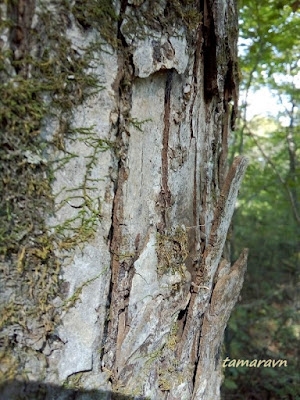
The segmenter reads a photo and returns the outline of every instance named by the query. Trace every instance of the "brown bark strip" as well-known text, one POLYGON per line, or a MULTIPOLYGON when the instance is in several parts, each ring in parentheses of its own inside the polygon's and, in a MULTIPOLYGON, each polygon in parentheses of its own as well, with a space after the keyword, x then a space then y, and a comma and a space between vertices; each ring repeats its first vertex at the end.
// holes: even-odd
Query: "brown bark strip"
POLYGON ((193 199, 193 224, 195 227, 195 229, 196 231, 197 221, 198 200, 197 196, 198 192, 197 181, 197 145, 195 142, 195 151, 194 170, 194 178, 193 199))
POLYGON ((244 249, 239 258, 228 272, 221 276, 217 282, 213 291, 209 308, 204 316, 201 334, 199 353, 199 360, 195 380, 195 386, 192 399, 194 400, 199 399, 205 396, 206 389, 205 384, 211 377, 215 377, 216 383, 209 386, 209 390, 214 387, 215 393, 209 393, 210 397, 219 398, 219 393, 221 381, 220 346, 226 326, 232 310, 237 300, 242 287, 247 264, 248 249, 244 249), (220 370, 218 374, 215 373, 216 370, 220 370), (215 359, 215 363, 211 362, 215 359))
POLYGON ((196 278, 195 285, 207 284, 211 279, 214 275, 222 253, 228 229, 230 225, 239 188, 247 166, 248 164, 248 158, 240 156, 236 157, 228 173, 224 184, 216 207, 208 244, 203 256, 202 268, 196 278), (212 263, 216 264, 212 270, 212 263), (209 273, 209 277, 205 276, 209 273))
POLYGON ((237 156, 234 160, 232 165, 226 177, 226 179, 221 191, 220 197, 216 206, 212 227, 209 240, 209 244, 215 248, 218 244, 218 251, 222 251, 228 229, 230 225, 239 189, 248 164, 248 159, 243 156, 237 156))
POLYGON ((116 380, 118 373, 118 359, 122 343, 126 335, 127 321, 127 312, 131 285, 134 273, 133 264, 138 257, 140 252, 136 252, 135 256, 130 256, 128 260, 122 259, 122 253, 124 250, 122 246, 123 242, 122 226, 123 220, 123 187, 124 183, 127 179, 127 172, 125 167, 121 166, 119 170, 119 176, 116 193, 113 204, 113 219, 112 224, 113 230, 110 248, 111 256, 111 269, 112 273, 110 294, 111 292, 109 320, 107 330, 107 335, 105 349, 105 354, 103 358, 106 369, 113 371, 112 380, 116 380))
POLYGON ((162 146, 162 181, 161 188, 162 210, 162 230, 166 229, 167 223, 167 210, 170 205, 171 201, 171 193, 168 186, 168 147, 169 143, 170 121, 170 115, 171 107, 170 100, 172 84, 174 70, 167 70, 167 74, 165 90, 164 109, 164 126, 162 146))
POLYGON ((132 61, 127 50, 127 45, 120 28, 121 27, 122 15, 124 16, 128 1, 124 0, 121 4, 120 14, 121 18, 118 25, 118 38, 120 39, 119 58, 119 67, 114 87, 119 105, 119 122, 118 133, 120 152, 120 158, 118 162, 118 176, 113 203, 111 233, 110 251, 111 255, 111 276, 109 321, 106 328, 107 334, 105 341, 105 348, 102 363, 105 369, 112 371, 111 381, 115 381, 117 376, 117 369, 119 352, 126 333, 127 310, 133 273, 132 265, 134 261, 132 256, 127 260, 121 260, 121 253, 124 252, 123 245, 123 236, 122 225, 124 220, 123 209, 123 189, 124 183, 128 178, 128 174, 124 160, 126 157, 126 138, 122 138, 122 131, 127 131, 126 122, 130 112, 131 96, 131 86, 122 84, 131 80, 133 71, 132 61))
MULTIPOLYGON (((192 294, 188 308, 187 318, 180 345, 179 344, 178 354, 181 355, 183 351, 192 351, 191 346, 195 346, 194 341, 197 328, 200 324, 199 317, 204 314, 207 308, 214 276, 220 261, 225 242, 228 229, 231 221, 238 192, 248 161, 246 157, 237 157, 234 161, 228 173, 216 207, 214 218, 208 244, 205 250, 200 268, 197 273, 195 280, 191 287, 192 294), (189 344, 185 343, 189 335, 189 344)), ((195 362, 195 357, 190 361, 195 362)))
POLYGON ((195 154, 194 153, 193 188, 193 207, 192 222, 193 220, 192 226, 188 231, 189 254, 185 262, 186 266, 192 277, 193 277, 197 266, 199 262, 199 253, 197 249, 198 244, 200 239, 199 214, 199 196, 198 173, 199 173, 198 168, 198 162, 197 145, 196 138, 193 139, 194 143, 193 143, 195 154))
POLYGON ((110 247, 110 251, 112 256, 111 261, 111 269, 112 273, 110 294, 111 292, 109 322, 107 332, 107 339, 105 352, 109 352, 109 360, 107 360, 108 365, 105 367, 111 369, 115 362, 116 355, 115 352, 115 341, 118 337, 119 320, 119 316, 121 305, 120 291, 118 289, 119 284, 120 266, 119 256, 122 239, 122 229, 121 225, 123 218, 123 204, 122 200, 123 194, 123 184, 126 178, 124 167, 122 166, 119 171, 119 176, 117 184, 117 187, 113 203, 112 218, 112 235, 110 247))

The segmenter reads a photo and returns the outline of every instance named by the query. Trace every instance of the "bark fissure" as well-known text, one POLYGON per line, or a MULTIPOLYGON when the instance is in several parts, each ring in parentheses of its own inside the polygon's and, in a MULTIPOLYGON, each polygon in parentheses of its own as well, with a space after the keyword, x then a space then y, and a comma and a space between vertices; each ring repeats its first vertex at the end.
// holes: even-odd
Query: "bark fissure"
POLYGON ((170 121, 171 103, 171 93, 172 85, 174 70, 172 69, 167 71, 164 102, 164 125, 162 141, 162 154, 161 187, 161 193, 162 205, 161 203, 162 211, 162 225, 158 228, 162 233, 168 226, 168 209, 171 203, 171 194, 168 183, 169 165, 168 167, 169 147, 170 121))
POLYGON ((132 89, 132 84, 134 68, 131 55, 130 55, 126 41, 121 31, 122 17, 125 13, 129 1, 125 0, 121 2, 120 13, 120 18, 118 23, 119 55, 119 72, 117 76, 117 81, 114 86, 116 91, 118 110, 118 130, 117 134, 118 146, 118 165, 112 211, 111 239, 109 248, 111 255, 111 276, 109 306, 109 319, 106 324, 106 336, 104 339, 104 352, 102 358, 102 367, 112 372, 110 379, 114 384, 117 380, 118 368, 118 360, 120 349, 126 333, 127 310, 130 293, 131 284, 134 272, 133 267, 133 257, 126 256, 126 246, 123 245, 123 227, 124 223, 123 196, 123 187, 128 178, 128 172, 126 167, 127 147, 127 137, 129 129, 132 89), (121 252, 125 252, 124 256, 121 252))
POLYGON ((198 231, 199 229, 197 226, 198 219, 197 219, 199 204, 198 196, 197 177, 198 172, 197 169, 198 165, 197 158, 197 145, 195 140, 195 149, 194 168, 194 174, 193 178, 194 182, 193 181, 194 186, 193 190, 194 194, 193 199, 193 228, 198 231))
POLYGON ((217 54, 216 56, 217 40, 215 30, 215 23, 213 15, 212 4, 213 2, 210 0, 204 0, 203 15, 203 57, 204 79, 204 96, 207 103, 210 103, 213 97, 218 94, 217 73, 217 54))
MULTIPOLYGON (((199 84, 198 80, 202 58, 203 34, 203 27, 201 30, 201 25, 198 29, 197 36, 196 47, 194 59, 193 72, 193 98, 191 103, 189 115, 190 119, 190 130, 191 138, 195 138, 193 125, 194 119, 193 117, 194 113, 194 109, 195 103, 199 89, 199 84)), ((202 9, 202 13, 203 15, 203 11, 202 9)))

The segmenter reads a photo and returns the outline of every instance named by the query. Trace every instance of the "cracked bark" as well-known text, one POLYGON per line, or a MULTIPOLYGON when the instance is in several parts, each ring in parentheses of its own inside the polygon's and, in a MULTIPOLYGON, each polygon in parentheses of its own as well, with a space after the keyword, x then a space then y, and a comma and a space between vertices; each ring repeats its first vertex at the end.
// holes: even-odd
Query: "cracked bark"
POLYGON ((172 82, 173 74, 174 70, 169 70, 166 76, 166 80, 164 102, 164 117, 163 121, 164 125, 163 130, 162 151, 161 153, 162 159, 161 166, 161 202, 160 206, 162 210, 162 221, 159 227, 159 231, 162 232, 167 228, 168 222, 168 210, 170 206, 171 202, 171 193, 168 184, 168 176, 169 170, 168 163, 170 125, 171 97, 172 82))

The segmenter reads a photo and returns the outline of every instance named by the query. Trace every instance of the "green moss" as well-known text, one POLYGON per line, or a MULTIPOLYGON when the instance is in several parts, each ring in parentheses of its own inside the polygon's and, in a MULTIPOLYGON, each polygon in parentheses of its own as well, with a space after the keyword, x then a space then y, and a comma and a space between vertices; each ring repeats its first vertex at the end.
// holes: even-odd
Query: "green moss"
MULTIPOLYGON (((66 219, 63 223, 53 227, 56 233, 57 238, 59 238, 58 245, 59 249, 64 250, 69 250, 92 239, 99 223, 101 219, 101 203, 98 197, 92 193, 97 190, 97 183, 102 179, 96 179, 91 177, 93 169, 96 165, 98 159, 102 152, 115 149, 115 143, 106 140, 100 139, 98 133, 94 131, 94 126, 74 129, 70 129, 64 134, 68 136, 70 141, 82 142, 91 149, 91 154, 86 157, 87 161, 82 182, 80 186, 64 190, 65 194, 64 199, 57 205, 56 212, 72 200, 80 200, 80 204, 78 207, 78 211, 74 217, 66 219)), ((68 156, 58 161, 55 169, 60 169, 74 157, 78 156, 74 154, 68 154, 68 156)))
POLYGON ((173 325, 170 331, 167 342, 166 343, 166 347, 171 350, 174 351, 175 351, 178 340, 177 335, 178 329, 178 325, 177 320, 173 325))
POLYGON ((82 293, 83 288, 93 282, 101 276, 107 272, 107 268, 104 268, 102 272, 93 278, 90 279, 86 281, 76 289, 73 295, 69 298, 65 300, 61 307, 65 311, 75 306, 76 302, 80 300, 80 296, 82 293))
POLYGON ((4 384, 6 382, 13 380, 18 370, 18 360, 11 353, 7 351, 2 349, 0 352, 0 385, 4 384))
POLYGON ((86 29, 93 28, 98 29, 105 41, 112 45, 113 47, 117 47, 117 33, 116 35, 118 17, 113 6, 112 0, 91 0, 87 1, 81 0, 76 0, 74 5, 72 9, 73 14, 81 26, 86 29), (113 28, 115 25, 115 32, 113 32, 113 28))
POLYGON ((202 15, 197 8, 197 4, 196 4, 195 0, 172 0, 167 2, 169 7, 173 10, 173 18, 175 22, 182 21, 183 25, 187 28, 188 31, 193 31, 198 27, 202 20, 202 15))
POLYGON ((129 125, 131 125, 136 129, 141 132, 143 132, 143 125, 148 122, 152 120, 151 119, 141 120, 141 121, 135 118, 129 118, 128 121, 129 125))
MULTIPOLYGON (((0 202, 0 258, 2 278, 2 285, 14 288, 14 298, 6 299, 6 304, 1 307, 0 329, 6 330, 8 337, 4 359, 15 359, 14 354, 19 352, 10 341, 10 327, 17 323, 26 337, 30 331, 29 324, 43 328, 44 340, 49 336, 58 322, 60 310, 53 305, 53 300, 59 293, 59 277, 61 260, 56 257, 55 250, 59 249, 68 250, 90 239, 101 219, 101 205, 97 197, 92 195, 95 183, 90 174, 101 152, 114 148, 114 144, 101 140, 92 127, 74 130, 70 129, 69 119, 74 106, 81 104, 85 99, 103 88, 92 68, 96 55, 95 51, 101 49, 101 44, 96 41, 87 45, 79 54, 72 48, 66 34, 69 9, 69 1, 59 3, 53 11, 47 10, 47 2, 41 4, 37 31, 32 30, 28 32, 34 52, 23 52, 17 60, 12 50, 4 50, 0 56, 0 75, 2 83, 0 85, 0 189, 2 194, 0 202), (56 212, 51 187, 56 168, 60 168, 76 156, 65 152, 65 143, 66 139, 81 140, 91 149, 81 188, 74 188, 70 194, 70 198, 80 195, 83 201, 82 206, 74 220, 69 220, 51 231, 44 221, 56 212), (52 117, 59 121, 59 128, 47 139, 40 133, 46 117, 52 117), (47 155, 56 151, 63 152, 64 158, 55 162, 50 162, 47 155)), ((5 362, 6 367, 0 371, 0 379, 21 373, 18 356, 12 366, 5 362)), ((13 31, 18 23, 15 19, 15 13, 11 12, 0 27, 13 31)), ((77 301, 74 296, 65 307, 69 307, 77 301)), ((9 2, 12 12, 16 4, 9 2)))
POLYGON ((202 15, 196 5, 194 0, 170 0, 165 2, 165 3, 160 0, 153 0, 149 1, 146 1, 139 5, 137 4, 130 8, 130 12, 122 16, 123 21, 122 30, 126 35, 133 36, 139 39, 144 39, 149 36, 149 32, 148 28, 155 32, 161 33, 163 32, 172 35, 178 35, 178 29, 180 26, 186 30, 187 37, 193 37, 197 28, 198 28, 202 21, 202 15))
POLYGON ((81 380, 84 374, 84 372, 78 372, 68 377, 65 382, 64 381, 63 387, 67 389, 82 389, 82 385, 81 380))

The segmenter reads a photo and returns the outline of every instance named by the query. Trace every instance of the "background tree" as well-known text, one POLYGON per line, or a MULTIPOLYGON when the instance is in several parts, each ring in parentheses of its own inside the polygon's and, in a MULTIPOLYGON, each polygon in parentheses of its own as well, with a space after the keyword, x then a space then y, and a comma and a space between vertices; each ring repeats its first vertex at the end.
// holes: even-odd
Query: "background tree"
POLYGON ((118 398, 122 395, 158 399, 219 399, 223 332, 242 285, 248 251, 243 251, 231 269, 224 246, 237 195, 247 162, 244 157, 237 157, 227 169, 228 135, 237 101, 237 62, 236 58, 237 18, 235 3, 229 0, 139 1, 82 0, 44 1, 8 0, 1 4, 1 159, 1 226, 2 309, 1 332, 2 397, 12 399, 21 394, 32 398, 83 397, 83 393, 69 393, 47 385, 100 390, 103 398, 118 398))
POLYGON ((242 294, 242 300, 230 321, 227 333, 227 351, 231 358, 255 359, 288 359, 288 368, 272 369, 228 369, 223 395, 225 399, 296 399, 299 392, 297 385, 297 351, 299 336, 296 326, 297 314, 297 301, 296 292, 299 269, 299 131, 299 62, 299 15, 296 2, 289 4, 279 1, 246 1, 240 3, 241 66, 243 78, 242 84, 244 102, 235 137, 234 151, 246 154, 251 159, 234 219, 234 229, 231 240, 233 247, 237 248, 245 243, 249 244, 250 252, 247 278, 242 294), (267 116, 257 116, 250 120, 247 116, 248 96, 251 90, 268 88, 281 105, 282 111, 277 115, 267 116))

